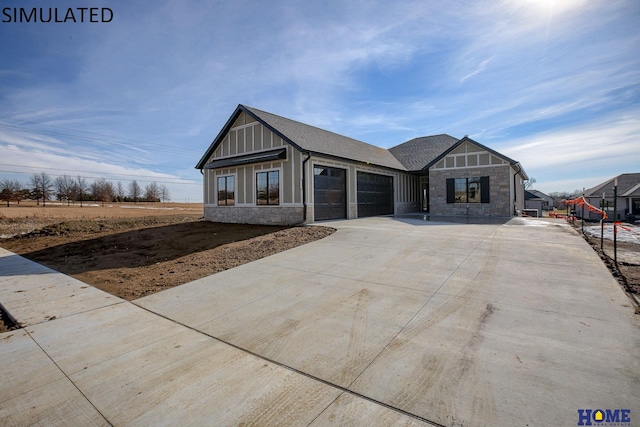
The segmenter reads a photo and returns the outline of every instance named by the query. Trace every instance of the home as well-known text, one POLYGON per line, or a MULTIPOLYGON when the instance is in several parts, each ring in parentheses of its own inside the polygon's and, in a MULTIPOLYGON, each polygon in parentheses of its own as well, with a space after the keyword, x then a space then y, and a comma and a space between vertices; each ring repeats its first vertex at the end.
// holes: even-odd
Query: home
POLYGON ((535 211, 537 217, 541 217, 543 211, 549 210, 554 204, 555 200, 551 197, 540 191, 536 190, 525 190, 525 211, 535 211))
MULTIPOLYGON (((604 210, 607 214, 610 220, 614 220, 614 187, 617 187, 617 197, 615 198, 616 208, 616 216, 615 220, 624 220, 633 222, 640 217, 640 173, 625 173, 612 178, 596 186, 585 191, 584 196, 589 203, 604 210)), ((601 220, 601 215, 594 212, 585 212, 584 219, 601 220)), ((581 216, 581 212, 576 212, 578 216, 581 216)))
POLYGON ((507 217, 517 215, 524 207, 524 182, 528 177, 519 163, 467 137, 460 139, 447 135, 439 135, 416 138, 392 148, 386 149, 250 107, 239 105, 196 165, 203 175, 204 191, 204 218, 211 221, 222 222, 288 225, 333 219, 347 219, 378 215, 395 215, 421 211, 433 215, 455 215, 507 217))
POLYGON ((546 194, 541 191, 537 190, 529 189, 528 192, 534 195, 535 198, 538 198, 542 200, 542 205, 544 210, 548 210, 553 208, 557 201, 555 198, 546 194))

